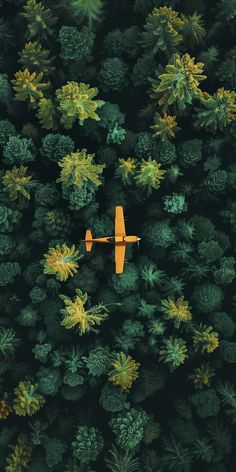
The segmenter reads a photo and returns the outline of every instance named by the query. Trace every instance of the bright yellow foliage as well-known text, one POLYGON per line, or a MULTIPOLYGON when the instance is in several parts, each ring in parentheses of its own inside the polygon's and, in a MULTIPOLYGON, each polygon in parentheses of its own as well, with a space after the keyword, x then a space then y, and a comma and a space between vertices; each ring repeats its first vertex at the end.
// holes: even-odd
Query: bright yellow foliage
POLYGON ((163 142, 167 140, 169 138, 173 138, 175 137, 175 133, 179 128, 177 127, 176 116, 167 115, 167 113, 164 113, 163 117, 156 113, 155 116, 155 124, 151 127, 154 131, 153 137, 160 137, 161 141, 163 142))
POLYGON ((79 119, 80 124, 82 125, 86 119, 90 118, 98 121, 99 117, 96 112, 98 108, 101 108, 105 102, 101 100, 94 100, 98 92, 98 88, 91 88, 88 84, 71 81, 66 84, 56 91, 56 95, 59 102, 58 110, 62 113, 61 120, 62 124, 68 129, 72 127, 76 119, 79 119))
POLYGON ((165 170, 161 169, 161 164, 160 164, 155 160, 150 158, 147 160, 142 159, 142 161, 139 169, 135 178, 136 181, 139 186, 143 187, 147 187, 148 193, 151 193, 152 189, 158 189, 160 186, 161 181, 164 179, 164 176, 166 172, 165 170))
POLYGON ((23 434, 21 434, 18 438, 15 446, 8 446, 12 449, 12 453, 7 457, 6 461, 5 472, 23 472, 23 468, 24 469, 28 470, 29 463, 31 455, 33 450, 29 443, 27 436, 23 434))
POLYGON ((184 296, 180 296, 176 301, 170 298, 161 301, 161 306, 162 310, 165 314, 168 319, 173 319, 176 327, 179 327, 180 323, 189 321, 192 319, 192 315, 189 309, 189 306, 188 301, 184 300, 184 296))
POLYGON ((191 58, 187 53, 181 56, 177 53, 172 56, 170 61, 167 65, 164 73, 160 75, 156 74, 157 78, 151 80, 152 85, 151 96, 163 109, 165 113, 169 106, 175 104, 179 110, 184 110, 186 106, 192 103, 193 98, 199 97, 203 96, 199 86, 200 82, 207 78, 203 73, 204 64, 201 62, 195 62, 195 57, 191 58))
POLYGON ((58 164, 61 169, 60 178, 56 181, 63 182, 66 186, 70 185, 74 185, 80 188, 84 182, 88 181, 92 183, 97 186, 101 184, 101 178, 99 177, 102 173, 105 166, 104 164, 93 164, 94 155, 87 153, 86 149, 72 153, 64 157, 60 160, 58 164))
POLYGON ((144 27, 145 31, 143 34, 143 45, 148 48, 152 49, 153 53, 157 53, 159 51, 165 52, 168 56, 175 51, 178 46, 183 40, 182 32, 184 24, 184 21, 179 17, 179 13, 175 11, 170 7, 166 6, 161 7, 152 9, 154 10, 148 15, 146 24, 144 27))
POLYGON ((37 412, 41 408, 45 402, 43 396, 37 393, 37 384, 33 384, 30 381, 20 382, 18 386, 14 390, 16 396, 14 400, 13 408, 17 416, 23 416, 27 415, 31 416, 37 412))
POLYGON ((208 363, 204 363, 199 367, 194 369, 194 373, 190 377, 193 381, 196 389, 201 389, 206 386, 209 387, 210 385, 211 378, 215 375, 213 370, 208 363))
POLYGON ((200 350, 202 352, 206 352, 211 353, 215 351, 215 349, 217 349, 219 345, 219 336, 217 332, 214 332, 212 327, 201 324, 200 325, 199 329, 194 329, 193 343, 196 349, 196 350, 200 350))
POLYGON ((6 190, 9 194, 11 201, 17 200, 17 198, 21 199, 23 197, 28 200, 30 199, 30 193, 29 189, 35 185, 35 181, 32 181, 32 175, 26 175, 28 168, 22 165, 19 167, 14 166, 11 170, 6 171, 3 177, 3 184, 6 190))
POLYGON ((50 82, 40 82, 43 77, 43 73, 41 72, 37 74, 36 72, 30 73, 28 69, 23 70, 25 71, 19 71, 15 73, 15 79, 12 80, 13 88, 16 93, 15 99, 19 101, 29 101, 30 105, 35 108, 37 101, 43 98, 43 92, 50 87, 50 82))
POLYGON ((4 400, 2 400, 4 399, 0 400, 0 420, 5 420, 9 415, 11 411, 12 410, 10 405, 4 400))
POLYGON ((219 340, 218 333, 211 333, 209 337, 209 341, 206 349, 208 353, 211 353, 215 351, 215 349, 217 349, 219 345, 219 340))
POLYGON ((123 390, 127 390, 131 388, 132 384, 138 377, 138 369, 140 364, 133 359, 130 355, 127 355, 122 352, 116 354, 113 362, 112 363, 113 368, 109 374, 109 380, 115 384, 120 386, 123 390))
POLYGON ((79 251, 75 249, 75 245, 69 248, 66 244, 61 244, 63 245, 58 244, 53 248, 49 248, 48 253, 44 254, 45 260, 44 270, 44 274, 55 275, 61 281, 66 281, 69 277, 74 275, 78 270, 78 265, 77 261, 83 257, 82 255, 79 255, 79 251))
POLYGON ((66 307, 60 311, 64 316, 64 318, 60 325, 64 326, 67 330, 77 326, 79 329, 80 336, 91 331, 96 331, 95 326, 100 325, 103 320, 107 318, 108 314, 108 310, 102 303, 87 309, 84 306, 87 300, 87 293, 82 293, 78 288, 76 291, 76 296, 74 300, 72 300, 68 297, 64 295, 59 296, 63 301, 66 307))
POLYGON ((119 159, 119 165, 116 171, 116 176, 121 177, 121 178, 124 183, 128 183, 130 182, 130 178, 134 173, 136 169, 136 162, 134 158, 130 157, 129 157, 126 159, 123 158, 119 159))

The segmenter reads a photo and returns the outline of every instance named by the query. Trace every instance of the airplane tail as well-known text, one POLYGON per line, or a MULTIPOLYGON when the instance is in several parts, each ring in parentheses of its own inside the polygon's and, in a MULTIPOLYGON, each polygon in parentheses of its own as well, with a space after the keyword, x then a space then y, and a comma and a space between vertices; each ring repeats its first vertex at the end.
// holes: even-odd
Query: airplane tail
POLYGON ((86 251, 89 252, 92 250, 93 243, 92 238, 93 240, 92 234, 90 230, 87 230, 85 236, 85 241, 84 239, 85 243, 86 251))

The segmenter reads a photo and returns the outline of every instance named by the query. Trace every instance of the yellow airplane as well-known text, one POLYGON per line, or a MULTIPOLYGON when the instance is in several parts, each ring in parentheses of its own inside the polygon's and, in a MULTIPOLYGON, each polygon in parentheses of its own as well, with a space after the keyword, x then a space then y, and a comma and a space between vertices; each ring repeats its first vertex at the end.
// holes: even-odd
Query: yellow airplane
POLYGON ((97 238, 93 238, 91 231, 89 230, 86 231, 84 242, 85 242, 86 251, 90 252, 94 243, 109 244, 114 244, 115 248, 115 256, 116 274, 122 274, 124 270, 125 257, 126 245, 132 243, 138 242, 141 238, 134 236, 127 236, 126 233, 123 206, 116 206, 115 211, 115 236, 110 236, 97 238))

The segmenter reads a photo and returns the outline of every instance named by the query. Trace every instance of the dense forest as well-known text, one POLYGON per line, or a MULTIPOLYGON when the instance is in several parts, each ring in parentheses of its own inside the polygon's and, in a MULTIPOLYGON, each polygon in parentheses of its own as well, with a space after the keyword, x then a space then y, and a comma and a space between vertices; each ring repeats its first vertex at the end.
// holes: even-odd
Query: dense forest
POLYGON ((236 231, 236 46, 236 0, 0 0, 0 298, 0 469, 5 472, 229 472, 235 472, 236 379, 236 292, 235 253, 236 231), (96 246, 88 254, 82 241, 88 228, 96 238, 114 234, 114 215, 117 204, 124 207, 127 233, 141 236, 140 245, 130 245, 127 250, 124 272, 116 275, 113 246, 96 246))

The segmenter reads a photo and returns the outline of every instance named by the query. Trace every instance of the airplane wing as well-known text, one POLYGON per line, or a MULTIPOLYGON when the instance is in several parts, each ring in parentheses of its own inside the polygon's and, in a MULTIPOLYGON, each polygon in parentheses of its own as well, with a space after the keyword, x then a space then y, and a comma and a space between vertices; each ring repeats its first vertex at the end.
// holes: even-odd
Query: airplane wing
POLYGON ((116 274, 120 274, 123 273, 125 258, 126 244, 118 244, 120 245, 115 245, 115 258, 116 270, 116 274))
POLYGON ((126 234, 125 224, 124 220, 124 216, 123 207, 121 206, 116 206, 115 213, 115 236, 125 236, 126 234))

